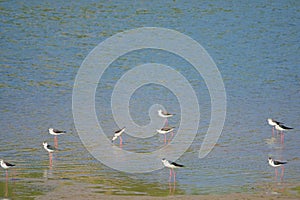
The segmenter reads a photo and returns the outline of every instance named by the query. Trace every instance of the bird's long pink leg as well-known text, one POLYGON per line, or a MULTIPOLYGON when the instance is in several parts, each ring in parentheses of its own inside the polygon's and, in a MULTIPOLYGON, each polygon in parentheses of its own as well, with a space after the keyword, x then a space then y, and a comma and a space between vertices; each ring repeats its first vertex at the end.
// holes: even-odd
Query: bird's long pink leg
POLYGON ((52 153, 49 153, 49 165, 51 168, 52 164, 52 153))
POLYGON ((285 133, 281 132, 281 144, 285 143, 284 142, 284 134, 285 133))
POLYGON ((58 148, 58 140, 57 136, 54 136, 54 144, 55 148, 58 148))
POLYGON ((121 147, 123 143, 122 136, 120 136, 120 145, 121 147))
POLYGON ((282 164, 281 173, 281 178, 280 176, 281 180, 283 180, 284 172, 284 166, 282 164))
POLYGON ((272 128, 272 137, 274 137, 274 125, 272 128))
POLYGON ((172 173, 172 169, 170 169, 169 179, 169 183, 171 181, 172 173))
POLYGON ((8 180, 8 171, 6 170, 5 169, 6 173, 6 180, 8 180))
POLYGON ((174 177, 174 184, 176 181, 176 173, 177 172, 173 171, 174 177))
POLYGON ((166 117, 165 124, 164 126, 166 126, 164 127, 168 126, 168 119, 166 117))
POLYGON ((174 132, 172 130, 171 135, 171 136, 168 141, 170 144, 170 142, 172 139, 174 135, 174 132))
POLYGON ((120 136, 119 139, 120 148, 122 148, 123 142, 122 136, 120 136))
POLYGON ((276 167, 275 169, 275 180, 277 180, 278 173, 278 169, 276 167))
POLYGON ((164 134, 164 144, 166 144, 166 134, 164 134))

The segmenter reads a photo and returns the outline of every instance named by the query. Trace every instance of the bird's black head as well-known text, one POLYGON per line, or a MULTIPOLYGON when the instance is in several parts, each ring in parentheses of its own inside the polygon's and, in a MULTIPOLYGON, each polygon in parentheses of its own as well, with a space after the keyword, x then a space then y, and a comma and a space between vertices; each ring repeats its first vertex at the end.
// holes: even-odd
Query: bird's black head
POLYGON ((270 158, 269 156, 268 161, 272 160, 271 156, 270 158))

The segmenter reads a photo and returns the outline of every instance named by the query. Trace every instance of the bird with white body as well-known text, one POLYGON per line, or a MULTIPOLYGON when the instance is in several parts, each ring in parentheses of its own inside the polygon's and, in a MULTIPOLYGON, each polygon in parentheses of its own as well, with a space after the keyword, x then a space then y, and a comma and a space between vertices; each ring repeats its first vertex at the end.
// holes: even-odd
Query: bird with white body
POLYGON ((6 180, 8 180, 8 171, 6 171, 10 168, 15 166, 16 165, 3 161, 5 160, 1 159, 0 162, 1 167, 4 169, 5 169, 6 173, 6 180))
POLYGON ((169 181, 171 181, 172 173, 174 176, 174 182, 176 182, 176 174, 174 170, 176 168, 181 168, 185 166, 174 162, 171 162, 167 160, 164 158, 162 160, 163 165, 168 168, 170 169, 169 181))
POLYGON ((52 128, 49 128, 48 130, 50 134, 54 136, 54 144, 55 148, 58 148, 58 140, 57 136, 58 136, 62 135, 66 133, 66 131, 56 129, 52 128))
POLYGON ((166 145, 166 134, 171 132, 172 133, 171 138, 172 138, 174 133, 173 132, 175 127, 164 127, 160 129, 155 130, 160 134, 164 134, 164 142, 166 145))
POLYGON ((158 115, 163 118, 165 118, 164 126, 167 126, 168 124, 168 118, 169 118, 175 115, 176 114, 172 114, 164 111, 160 109, 159 111, 158 109, 158 115))
POLYGON ((288 163, 285 161, 275 160, 270 157, 269 156, 268 161, 269 165, 275 168, 275 177, 277 180, 278 173, 278 169, 276 168, 281 167, 281 177, 279 178, 283 179, 284 171, 284 164, 288 163))
POLYGON ((121 134, 122 136, 122 134, 126 129, 124 126, 123 128, 118 130, 113 133, 115 133, 112 139, 112 142, 116 140, 118 137, 119 139, 119 143, 121 147, 123 140, 121 134))
POLYGON ((280 131, 281 139, 281 144, 285 143, 284 142, 284 132, 282 131, 285 131, 293 129, 293 128, 288 127, 283 125, 284 124, 276 124, 275 127, 276 130, 280 131))
POLYGON ((276 125, 283 124, 283 123, 270 118, 268 118, 267 121, 270 126, 272 126, 272 135, 274 138, 274 129, 276 125))

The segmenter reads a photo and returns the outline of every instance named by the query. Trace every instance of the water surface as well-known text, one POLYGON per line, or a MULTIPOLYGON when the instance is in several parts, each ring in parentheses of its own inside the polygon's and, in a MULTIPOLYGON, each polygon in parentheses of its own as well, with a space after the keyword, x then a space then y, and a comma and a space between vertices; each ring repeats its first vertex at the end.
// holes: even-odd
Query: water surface
MULTIPOLYGON (((75 182, 90 184, 99 192, 107 194, 161 195, 169 195, 168 170, 164 169, 144 174, 128 174, 116 171, 105 166, 93 158, 83 146, 74 127, 72 112, 72 89, 77 72, 83 60, 94 47, 112 35, 130 29, 142 27, 162 27, 176 30, 193 38, 205 48, 216 63, 224 81, 227 95, 227 112, 225 125, 218 143, 210 154, 203 159, 198 159, 198 152, 208 127, 210 119, 210 96, 203 79, 187 61, 170 53, 157 50, 143 50, 130 53, 119 58, 107 69, 98 86, 96 96, 96 109, 100 124, 109 137, 116 128, 110 108, 110 98, 115 84, 122 75, 135 66, 148 62, 162 63, 171 66, 187 78, 195 90, 200 103, 201 119, 197 136, 191 146, 178 161, 188 167, 177 171, 177 181, 175 194, 206 194, 236 192, 255 192, 257 184, 273 182, 273 169, 267 165, 268 155, 289 161, 285 172, 284 183, 299 183, 300 177, 299 141, 300 100, 299 35, 299 1, 254 1, 236 5, 235 1, 197 1, 133 2, 129 3, 121 1, 107 2, 81 1, 72 2, 60 1, 25 1, 1 1, 1 75, 0 90, 1 106, 0 157, 17 165, 10 173, 10 180, 6 183, 4 170, 0 180, 0 196, 4 197, 7 186, 8 198, 30 198, 50 191, 62 184, 68 184, 75 182), (69 133, 59 138, 59 152, 53 156, 54 167, 49 168, 48 154, 42 149, 42 141, 46 140, 53 144, 53 138, 46 132, 49 127, 66 129, 69 133), (269 116, 282 121, 295 129, 287 134, 284 147, 271 139, 271 127, 265 122, 269 116)), ((163 105, 170 111, 177 114, 169 123, 179 127, 180 121, 179 104, 175 96, 165 88, 158 85, 148 85, 135 92, 131 99, 130 106, 132 116, 136 123, 144 125, 149 122, 148 109, 155 103, 163 105)), ((124 149, 137 152, 146 152, 155 150, 163 146, 163 138, 158 135, 145 140, 124 136, 124 149)))

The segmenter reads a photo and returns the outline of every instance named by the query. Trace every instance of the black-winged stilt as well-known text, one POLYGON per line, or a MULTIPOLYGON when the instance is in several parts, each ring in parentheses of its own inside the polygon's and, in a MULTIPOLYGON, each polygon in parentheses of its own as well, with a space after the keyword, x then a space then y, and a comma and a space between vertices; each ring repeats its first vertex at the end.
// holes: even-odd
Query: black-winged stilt
POLYGON ((50 145, 46 142, 43 142, 43 145, 44 149, 50 153, 53 153, 56 149, 56 148, 50 145))
POLYGON ((272 126, 272 135, 274 138, 274 128, 276 125, 283 124, 282 122, 277 121, 270 118, 267 119, 269 125, 272 126))
POLYGON ((275 127, 276 130, 280 131, 281 137, 281 144, 285 143, 284 142, 284 135, 283 131, 294 129, 289 127, 288 127, 281 124, 276 124, 275 127))
POLYGON ((43 142, 43 146, 45 150, 49 153, 49 165, 51 168, 52 164, 52 154, 56 149, 56 148, 50 145, 46 142, 43 142))
POLYGON ((6 181, 8 178, 8 173, 7 169, 8 169, 15 166, 15 165, 4 161, 4 160, 1 159, 0 162, 1 167, 4 169, 5 169, 6 173, 6 181))
POLYGON ((51 135, 58 136, 66 133, 66 131, 59 130, 57 129, 49 128, 49 132, 51 135))
POLYGON ((66 131, 59 130, 57 129, 49 128, 49 133, 54 136, 54 145, 57 149, 58 147, 58 141, 57 136, 61 135, 66 133, 66 131))
POLYGON ((178 164, 174 162, 171 162, 167 160, 164 158, 162 160, 163 165, 166 167, 170 169, 169 181, 171 181, 172 173, 173 171, 174 178, 174 182, 176 182, 176 174, 174 170, 176 168, 180 168, 184 167, 184 165, 178 164))
POLYGON ((3 161, 5 160, 3 160, 1 158, 0 163, 2 168, 6 170, 16 165, 3 161))
POLYGON ((273 160, 270 156, 268 159, 269 165, 275 168, 275 178, 277 178, 278 174, 278 170, 277 168, 281 166, 281 177, 280 177, 282 180, 284 173, 284 166, 282 166, 288 162, 285 161, 273 160))
POLYGON ((172 133, 172 135, 170 139, 173 137, 173 132, 175 127, 164 127, 160 129, 155 130, 160 134, 164 134, 164 142, 166 145, 166 134, 170 132, 172 133))
POLYGON ((124 132, 126 128, 124 126, 123 128, 118 130, 113 133, 115 133, 112 139, 112 142, 118 138, 119 136, 119 143, 121 147, 122 145, 122 140, 123 142, 122 136, 121 136, 123 132, 124 132))
POLYGON ((168 119, 166 119, 175 115, 167 112, 164 112, 164 111, 160 109, 159 111, 158 109, 158 115, 163 118, 165 118, 165 121, 164 126, 167 126, 168 124, 168 119))

